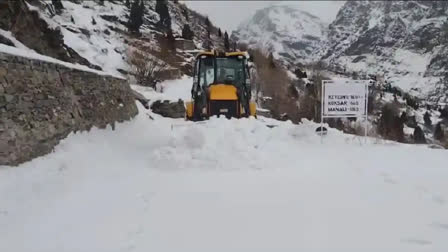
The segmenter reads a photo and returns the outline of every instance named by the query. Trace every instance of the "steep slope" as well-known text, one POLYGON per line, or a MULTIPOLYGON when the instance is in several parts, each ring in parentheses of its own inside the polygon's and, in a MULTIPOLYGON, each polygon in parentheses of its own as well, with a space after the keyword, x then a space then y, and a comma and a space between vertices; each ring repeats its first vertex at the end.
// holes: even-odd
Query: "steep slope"
MULTIPOLYGON (((158 24, 160 18, 156 10, 156 1, 144 1, 144 21, 140 31, 142 36, 136 36, 129 33, 127 27, 130 11, 125 1, 62 1, 62 8, 58 9, 49 1, 37 0, 18 0, 0 4, 5 7, 0 10, 0 29, 11 32, 14 37, 31 49, 45 55, 69 62, 77 63, 116 74, 120 74, 128 70, 126 55, 129 47, 141 47, 155 52, 160 51, 161 45, 165 45, 164 41, 167 31, 162 29, 158 24)), ((206 41, 210 41, 213 46, 222 47, 222 39, 217 36, 217 28, 210 23, 211 35, 209 39, 205 17, 191 10, 183 4, 171 1, 166 1, 170 15, 173 35, 176 39, 181 37, 183 25, 189 25, 194 34, 193 41, 195 49, 202 49, 206 41)), ((181 68, 182 64, 188 64, 192 55, 178 47, 174 62, 179 63, 175 67, 181 68)))
POLYGON ((335 73, 357 78, 368 78, 368 74, 377 75, 383 75, 388 82, 413 95, 436 102, 447 102, 448 78, 446 74, 448 67, 448 2, 444 1, 347 1, 340 9, 336 19, 328 26, 319 19, 293 7, 283 6, 273 6, 260 10, 249 20, 241 24, 237 31, 233 33, 233 38, 247 44, 251 47, 261 47, 267 52, 273 52, 275 56, 289 67, 294 67, 299 63, 314 63, 318 61, 325 63, 326 69, 335 73))
POLYGON ((326 24, 317 17, 306 12, 287 5, 278 5, 265 8, 257 11, 254 16, 241 24, 236 31, 232 33, 232 39, 236 40, 240 43, 246 44, 250 47, 256 47, 261 48, 266 52, 273 52, 274 56, 287 64, 294 64, 299 63, 304 64, 312 62, 318 59, 321 55, 321 46, 326 35, 327 31, 326 24))
POLYGON ((35 6, 24 0, 19 0, 15 1, 0 1, 0 29, 10 32, 13 37, 22 43, 26 47, 33 49, 38 53, 42 54, 68 62, 81 64, 100 70, 99 66, 92 64, 81 56, 71 48, 64 44, 63 35, 58 27, 51 27, 39 14, 39 9, 45 9, 52 5, 50 5, 43 1, 29 1, 36 5, 35 6))
POLYGON ((447 79, 443 80, 448 66, 446 58, 448 51, 448 40, 443 38, 443 34, 448 31, 448 26, 443 27, 447 20, 448 10, 448 3, 444 1, 349 1, 342 7, 335 20, 330 26, 326 54, 323 59, 331 69, 341 72, 356 72, 366 74, 373 74, 384 73, 386 77, 392 84, 421 97, 431 95, 433 99, 444 99, 443 95, 434 96, 436 88, 448 84, 447 79))

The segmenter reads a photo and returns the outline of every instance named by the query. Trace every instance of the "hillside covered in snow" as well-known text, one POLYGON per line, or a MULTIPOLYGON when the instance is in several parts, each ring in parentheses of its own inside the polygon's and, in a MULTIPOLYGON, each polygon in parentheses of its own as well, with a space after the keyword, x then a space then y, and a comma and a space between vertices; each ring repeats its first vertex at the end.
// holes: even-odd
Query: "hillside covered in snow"
POLYGON ((318 17, 312 15, 291 5, 287 6, 271 6, 259 11, 250 19, 242 23, 233 34, 241 43, 245 43, 252 47, 257 47, 271 53, 289 68, 308 67, 320 61, 325 64, 325 70, 330 70, 335 75, 345 75, 350 78, 369 78, 368 75, 375 75, 384 76, 388 82, 406 92, 423 99, 427 98, 433 102, 446 102, 448 79, 445 74, 447 64, 448 4, 444 1, 347 1, 340 9, 334 21, 329 24, 324 22, 318 17))
POLYGON ((131 34, 128 29, 132 2, 139 2, 122 0, 110 1, 62 1, 59 6, 50 1, 36 0, 19 0, 2 4, 0 23, 0 28, 5 32, 9 32, 12 37, 28 48, 41 54, 65 61, 85 65, 91 68, 108 72, 112 74, 125 76, 129 69, 128 58, 130 49, 137 49, 145 51, 165 61, 169 61, 171 67, 179 69, 183 72, 190 71, 191 66, 183 67, 189 64, 197 49, 203 49, 209 45, 221 49, 224 45, 223 37, 218 37, 218 29, 204 16, 197 13, 181 3, 170 1, 163 1, 167 17, 161 21, 160 10, 156 1, 143 1, 143 22, 138 34, 131 34), (192 45, 188 44, 188 49, 184 45, 183 30, 187 25, 191 35, 192 45), (160 52, 172 42, 176 48, 168 53, 160 52))
POLYGON ((414 95, 425 98, 429 95, 432 101, 445 101, 448 81, 445 75, 447 71, 448 39, 448 4, 444 1, 371 1, 367 2, 357 1, 348 1, 338 14, 335 21, 330 25, 327 52, 323 59, 329 67, 339 71, 357 72, 361 74, 374 74, 383 73, 391 83, 414 95))

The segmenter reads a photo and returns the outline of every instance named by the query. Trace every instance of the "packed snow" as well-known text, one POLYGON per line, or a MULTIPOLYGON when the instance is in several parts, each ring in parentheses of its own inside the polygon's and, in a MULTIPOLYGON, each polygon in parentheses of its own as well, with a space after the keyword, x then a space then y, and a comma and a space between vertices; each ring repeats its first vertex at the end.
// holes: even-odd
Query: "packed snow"
MULTIPOLYGON (((177 119, 164 118, 149 111, 137 104, 141 113, 131 121, 119 124, 114 129, 98 129, 70 135, 57 146, 54 152, 16 167, 0 167, 0 251, 85 252, 114 251, 356 251, 448 251, 448 186, 446 182, 448 174, 448 156, 444 150, 433 150, 423 146, 397 144, 372 138, 365 142, 360 138, 331 129, 323 139, 315 134, 316 124, 306 121, 299 125, 266 118, 233 119, 215 118, 205 122, 195 123, 177 119)), ((139 90, 153 100, 161 96, 172 99, 188 97, 191 79, 184 79, 162 83, 164 94, 158 94, 148 88, 139 90)))
POLYGON ((58 60, 54 58, 40 54, 39 54, 32 50, 25 47, 23 48, 18 48, 2 44, 0 44, 0 52, 12 55, 23 57, 25 58, 38 60, 61 65, 66 67, 83 71, 90 72, 100 75, 109 75, 118 78, 123 78, 123 77, 101 71, 95 70, 83 65, 70 63, 64 61, 58 60))

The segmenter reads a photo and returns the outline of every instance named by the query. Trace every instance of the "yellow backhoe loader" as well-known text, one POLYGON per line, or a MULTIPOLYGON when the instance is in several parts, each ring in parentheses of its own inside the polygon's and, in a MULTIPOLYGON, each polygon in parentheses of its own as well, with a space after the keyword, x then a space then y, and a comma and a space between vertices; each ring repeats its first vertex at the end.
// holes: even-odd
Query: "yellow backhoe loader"
POLYGON ((194 121, 205 120, 212 116, 224 116, 228 118, 239 118, 243 117, 256 116, 256 107, 255 103, 251 101, 251 89, 248 62, 249 56, 246 52, 219 52, 214 50, 200 52, 196 57, 194 65, 194 73, 193 84, 191 92, 192 96, 192 100, 186 103, 186 119, 194 121))

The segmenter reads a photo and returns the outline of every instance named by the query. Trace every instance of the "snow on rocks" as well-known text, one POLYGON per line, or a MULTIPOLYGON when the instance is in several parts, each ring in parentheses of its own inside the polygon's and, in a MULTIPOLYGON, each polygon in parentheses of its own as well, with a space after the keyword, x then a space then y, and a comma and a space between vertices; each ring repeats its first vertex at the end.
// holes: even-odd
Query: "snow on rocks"
POLYGON ((41 18, 45 20, 48 24, 51 27, 60 29, 64 37, 64 43, 75 51, 81 56, 86 59, 92 64, 100 66, 106 72, 119 76, 121 76, 119 69, 127 70, 128 66, 124 60, 122 55, 126 48, 123 36, 116 32, 110 30, 117 29, 125 30, 124 25, 114 22, 110 22, 102 18, 102 16, 114 16, 118 20, 122 18, 126 15, 126 6, 123 4, 117 4, 106 0, 102 6, 93 1, 81 1, 77 3, 64 0, 63 5, 65 11, 59 15, 53 16, 45 10, 42 10, 28 3, 29 8, 38 12, 41 18), (95 25, 91 24, 93 19, 95 20, 95 25), (103 32, 106 30, 110 32, 103 32))
POLYGON ((293 6, 277 5, 272 5, 263 9, 257 11, 253 17, 240 24, 237 30, 233 32, 232 39, 238 40, 240 43, 244 43, 254 48, 259 48, 266 52, 273 52, 276 59, 280 59, 291 64, 302 63, 309 63, 318 60, 321 55, 320 48, 322 43, 322 39, 326 37, 327 29, 327 25, 320 19, 299 8, 293 6))
POLYGON ((42 55, 37 53, 32 50, 25 48, 18 48, 1 44, 0 45, 0 52, 3 53, 14 55, 31 59, 35 59, 37 60, 44 61, 57 64, 62 65, 66 67, 83 71, 90 72, 100 75, 105 75, 114 76, 112 77, 123 79, 123 77, 101 71, 95 70, 83 65, 78 64, 74 64, 67 62, 62 61, 48 56, 42 55))
POLYGON ((186 112, 184 103, 185 102, 180 99, 176 102, 172 102, 168 100, 160 101, 159 100, 152 103, 151 108, 152 112, 159 114, 165 117, 174 118, 185 118, 185 114, 186 112))
POLYGON ((0 35, 6 38, 11 41, 14 45, 14 47, 28 51, 32 51, 32 50, 28 48, 15 38, 10 31, 6 31, 2 29, 0 29, 0 35))

